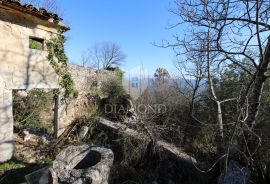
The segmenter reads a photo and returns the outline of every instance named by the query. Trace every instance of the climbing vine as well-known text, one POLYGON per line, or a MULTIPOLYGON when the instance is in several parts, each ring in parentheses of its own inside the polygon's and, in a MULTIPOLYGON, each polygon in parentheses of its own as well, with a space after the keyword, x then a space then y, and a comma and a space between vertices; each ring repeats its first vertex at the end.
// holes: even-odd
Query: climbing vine
MULTIPOLYGON (((51 65, 60 78, 60 83, 59 83, 62 89, 64 89, 64 95, 65 99, 69 101, 70 100, 76 96, 76 92, 74 88, 74 83, 68 70, 68 66, 67 63, 68 59, 65 53, 64 45, 66 41, 66 39, 64 35, 64 32, 68 30, 64 29, 61 29, 58 35, 52 38, 46 43, 47 45, 48 51, 48 55, 47 57, 51 65)), ((59 89, 58 91, 57 89, 56 93, 60 93, 59 89)))

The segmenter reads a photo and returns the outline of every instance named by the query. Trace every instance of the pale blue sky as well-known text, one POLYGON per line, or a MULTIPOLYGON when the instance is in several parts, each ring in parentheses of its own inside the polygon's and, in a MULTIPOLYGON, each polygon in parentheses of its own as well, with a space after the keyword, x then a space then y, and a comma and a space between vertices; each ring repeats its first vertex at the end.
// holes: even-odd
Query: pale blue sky
POLYGON ((60 5, 64 15, 65 22, 70 25, 71 29, 67 34, 68 38, 66 49, 69 58, 72 63, 76 63, 80 62, 81 54, 95 43, 110 41, 118 43, 123 51, 127 56, 126 63, 121 67, 128 70, 142 64, 146 70, 148 70, 151 75, 157 67, 164 67, 171 71, 175 71, 173 63, 174 58, 174 54, 171 49, 163 49, 155 47, 150 43, 155 42, 160 43, 162 39, 172 39, 172 34, 177 30, 168 30, 167 28, 170 23, 176 22, 176 17, 167 11, 172 7, 172 0, 59 0, 60 5))

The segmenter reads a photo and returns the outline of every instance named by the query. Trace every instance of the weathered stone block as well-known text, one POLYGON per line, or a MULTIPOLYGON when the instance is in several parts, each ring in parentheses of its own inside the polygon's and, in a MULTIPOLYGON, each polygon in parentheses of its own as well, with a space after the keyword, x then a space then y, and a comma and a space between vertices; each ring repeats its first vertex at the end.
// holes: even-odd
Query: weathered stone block
POLYGON ((60 183, 73 184, 108 184, 110 169, 113 163, 114 156, 113 152, 109 149, 98 147, 90 147, 86 145, 80 146, 71 146, 61 151, 54 162, 52 167, 48 168, 48 167, 43 168, 30 174, 25 176, 28 184, 36 183, 45 184, 56 184, 60 183))
POLYGON ((45 167, 41 169, 34 172, 30 174, 25 176, 25 178, 27 182, 27 184, 46 184, 50 183, 50 178, 49 167, 45 167))
POLYGON ((87 134, 89 130, 89 127, 85 126, 83 126, 79 129, 78 134, 79 138, 81 139, 85 138, 85 137, 87 134))
POLYGON ((65 183, 84 184, 88 183, 95 184, 107 184, 109 178, 110 168, 113 163, 114 156, 113 152, 109 149, 97 147, 90 147, 86 145, 81 146, 71 146, 65 149, 57 156, 55 161, 53 162, 53 166, 51 170, 53 178, 53 182, 59 181, 65 183))

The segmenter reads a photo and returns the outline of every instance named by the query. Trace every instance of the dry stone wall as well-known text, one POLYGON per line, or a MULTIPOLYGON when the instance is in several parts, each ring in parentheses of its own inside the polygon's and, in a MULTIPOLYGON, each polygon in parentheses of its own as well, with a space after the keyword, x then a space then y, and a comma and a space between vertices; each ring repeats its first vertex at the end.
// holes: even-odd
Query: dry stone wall
POLYGON ((84 67, 83 67, 76 65, 69 65, 68 68, 71 75, 71 77, 74 82, 75 88, 78 92, 78 97, 71 102, 66 106, 63 102, 59 101, 59 114, 60 120, 59 118, 58 136, 62 134, 65 129, 78 117, 82 116, 84 114, 82 114, 84 110, 91 101, 91 95, 88 94, 94 91, 93 90, 97 89, 100 87, 101 83, 109 79, 117 76, 115 72, 106 70, 98 70, 94 68, 84 67))
POLYGON ((97 87, 100 86, 101 83, 105 81, 109 78, 114 77, 116 76, 114 72, 106 70, 98 70, 94 68, 87 67, 83 67, 76 65, 69 65, 69 71, 71 75, 75 85, 76 90, 80 91, 78 92, 89 90, 93 87, 97 87))

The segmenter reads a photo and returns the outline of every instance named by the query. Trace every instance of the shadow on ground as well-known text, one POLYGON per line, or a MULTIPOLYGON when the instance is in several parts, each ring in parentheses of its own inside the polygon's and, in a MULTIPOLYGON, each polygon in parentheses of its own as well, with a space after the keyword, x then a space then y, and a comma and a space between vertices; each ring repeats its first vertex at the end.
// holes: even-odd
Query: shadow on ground
POLYGON ((2 164, 0 164, 0 184, 13 184, 26 182, 24 176, 33 172, 43 167, 44 167, 44 165, 36 164, 31 164, 25 163, 14 158, 10 161, 2 164))

